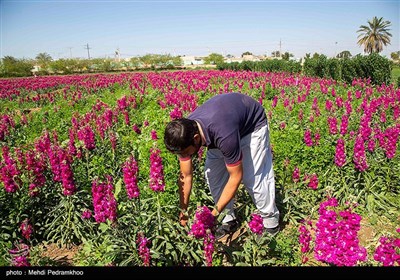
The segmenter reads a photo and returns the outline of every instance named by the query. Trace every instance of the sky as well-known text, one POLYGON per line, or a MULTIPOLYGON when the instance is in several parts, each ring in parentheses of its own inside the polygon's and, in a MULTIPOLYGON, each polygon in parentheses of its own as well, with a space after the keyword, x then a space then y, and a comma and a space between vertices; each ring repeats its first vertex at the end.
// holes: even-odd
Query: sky
POLYGON ((228 54, 239 57, 244 52, 270 56, 273 51, 289 52, 296 58, 304 57, 308 53, 312 54, 317 53, 331 57, 345 50, 350 51, 351 55, 363 54, 363 47, 357 44, 357 30, 375 16, 390 21, 391 44, 385 47, 381 54, 388 58, 392 52, 400 51, 400 0, 352 0, 320 1, 304 0, 279 1, 265 0, 252 1, 226 0, 203 1, 197 0, 157 1, 149 0, 145 1, 121 0, 112 1, 96 0, 57 0, 0 0, 0 58, 7 56, 30 59, 35 57, 40 53, 48 53, 53 59, 70 58, 114 58, 117 51, 122 59, 147 54, 169 54, 173 56, 206 56, 211 53, 228 54))

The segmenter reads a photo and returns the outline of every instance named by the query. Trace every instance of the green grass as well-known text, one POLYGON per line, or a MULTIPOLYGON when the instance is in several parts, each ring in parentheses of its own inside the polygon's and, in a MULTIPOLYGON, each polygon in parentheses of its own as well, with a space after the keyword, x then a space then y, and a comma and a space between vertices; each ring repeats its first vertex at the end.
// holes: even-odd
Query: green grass
POLYGON ((392 78, 392 82, 393 84, 398 86, 398 80, 400 76, 400 66, 393 66, 392 72, 391 74, 392 78))

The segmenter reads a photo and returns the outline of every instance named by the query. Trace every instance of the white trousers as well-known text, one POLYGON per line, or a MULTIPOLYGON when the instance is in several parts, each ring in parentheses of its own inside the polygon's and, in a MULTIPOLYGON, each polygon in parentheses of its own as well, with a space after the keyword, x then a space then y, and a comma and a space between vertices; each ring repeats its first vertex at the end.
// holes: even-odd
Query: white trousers
MULTIPOLYGON (((272 154, 270 144, 269 129, 268 124, 241 139, 243 175, 242 182, 263 219, 264 228, 272 228, 278 226, 279 222, 279 211, 276 206, 275 199, 275 182, 272 159, 272 154)), ((205 168, 205 177, 215 204, 219 199, 228 180, 229 176, 221 151, 217 149, 208 149, 206 157, 205 168)), ((222 222, 227 222, 236 218, 234 210, 234 198, 227 205, 223 212, 227 213, 222 222)))

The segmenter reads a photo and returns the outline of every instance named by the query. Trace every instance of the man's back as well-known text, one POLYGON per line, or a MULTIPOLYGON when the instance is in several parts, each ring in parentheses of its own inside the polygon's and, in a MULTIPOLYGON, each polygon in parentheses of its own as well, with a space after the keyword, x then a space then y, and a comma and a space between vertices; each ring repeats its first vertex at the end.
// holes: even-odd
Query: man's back
POLYGON ((260 103, 251 97, 247 95, 239 93, 225 93, 213 97, 197 108, 188 117, 189 119, 196 120, 201 126, 206 139, 206 146, 209 148, 217 148, 221 150, 226 157, 228 164, 237 161, 240 156, 240 138, 250 133, 267 124, 267 121, 264 109, 260 103))

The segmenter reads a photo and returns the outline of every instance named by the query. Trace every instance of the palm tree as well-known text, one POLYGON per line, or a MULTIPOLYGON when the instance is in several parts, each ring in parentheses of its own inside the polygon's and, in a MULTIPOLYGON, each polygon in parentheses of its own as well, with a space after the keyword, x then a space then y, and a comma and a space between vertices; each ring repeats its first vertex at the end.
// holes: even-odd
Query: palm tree
POLYGON ((368 21, 369 26, 361 25, 357 33, 361 33, 358 36, 358 45, 364 45, 364 52, 369 54, 374 53, 378 53, 382 51, 384 46, 390 44, 390 37, 392 37, 392 34, 388 32, 391 25, 391 21, 384 21, 382 17, 378 19, 376 16, 372 18, 374 19, 368 21))
POLYGON ((36 59, 41 68, 45 69, 53 59, 52 58, 48 53, 44 52, 45 53, 39 53, 36 57, 36 59))

